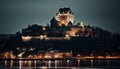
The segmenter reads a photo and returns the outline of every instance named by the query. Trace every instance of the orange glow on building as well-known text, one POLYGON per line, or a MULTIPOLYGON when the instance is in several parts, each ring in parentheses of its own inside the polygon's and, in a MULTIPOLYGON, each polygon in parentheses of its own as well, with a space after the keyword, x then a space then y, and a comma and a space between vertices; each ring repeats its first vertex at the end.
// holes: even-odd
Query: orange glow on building
POLYGON ((31 40, 32 37, 30 36, 22 36, 22 40, 26 42, 27 41, 31 40))
POLYGON ((37 58, 59 58, 72 57, 72 53, 70 52, 61 52, 51 51, 49 52, 42 52, 37 54, 37 58))
POLYGON ((60 26, 65 25, 63 26, 68 26, 69 21, 70 22, 73 23, 74 21, 74 17, 73 13, 72 13, 70 8, 60 8, 58 13, 56 15, 56 19, 58 22, 59 27, 60 26))
POLYGON ((8 51, 3 53, 3 58, 16 58, 16 56, 12 54, 14 53, 12 51, 8 51))

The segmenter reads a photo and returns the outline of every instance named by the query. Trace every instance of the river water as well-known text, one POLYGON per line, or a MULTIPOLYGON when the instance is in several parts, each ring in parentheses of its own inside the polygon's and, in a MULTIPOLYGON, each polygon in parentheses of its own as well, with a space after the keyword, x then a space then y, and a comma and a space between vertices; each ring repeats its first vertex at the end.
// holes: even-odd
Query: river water
POLYGON ((83 59, 79 60, 0 60, 0 69, 120 69, 120 59, 116 59, 106 60, 107 59, 102 60, 98 59, 100 60, 96 59, 83 59))

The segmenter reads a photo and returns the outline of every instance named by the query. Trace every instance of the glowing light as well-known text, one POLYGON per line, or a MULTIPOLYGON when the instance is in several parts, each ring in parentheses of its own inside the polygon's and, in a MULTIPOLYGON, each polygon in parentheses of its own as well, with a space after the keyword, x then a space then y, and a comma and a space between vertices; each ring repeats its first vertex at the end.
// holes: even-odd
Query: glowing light
POLYGON ((14 56, 12 51, 8 51, 10 52, 4 52, 3 55, 4 53, 4 58, 15 58, 15 56, 14 56))
POLYGON ((40 37, 40 39, 44 39, 48 36, 46 35, 40 35, 39 39, 40 37))
POLYGON ((80 26, 83 27, 84 27, 84 26, 83 22, 80 22, 80 26))
POLYGON ((23 61, 21 60, 19 60, 19 69, 22 69, 23 63, 23 61))
POLYGON ((22 36, 22 40, 24 41, 28 41, 31 40, 32 37, 28 36, 22 36))
POLYGON ((47 29, 45 28, 44 26, 42 29, 43 31, 47 29))
POLYGON ((32 63, 32 61, 30 59, 28 62, 28 66, 31 67, 32 63))
POLYGON ((120 56, 106 56, 107 59, 120 59, 120 56))
POLYGON ((13 67, 13 60, 10 61, 10 66, 13 67))
POLYGON ((55 55, 55 58, 58 58, 58 55, 55 55))
POLYGON ((91 61, 91 66, 93 66, 93 60, 91 58, 90 63, 91 61))
POLYGON ((25 52, 22 52, 18 54, 18 56, 20 59, 25 52))
POLYGON ((7 60, 5 60, 5 66, 7 66, 7 60))
POLYGON ((44 59, 45 58, 51 58, 51 56, 49 55, 45 55, 44 59))
POLYGON ((18 47, 15 49, 20 50, 20 48, 18 47))
POLYGON ((29 51, 33 51, 37 48, 30 48, 29 51))
POLYGON ((47 67, 43 66, 39 68, 43 69, 47 69, 47 67))
POLYGON ((48 63, 48 67, 51 68, 51 60, 49 60, 48 63))
POLYGON ((80 54, 76 55, 79 57, 80 57, 80 54))
POLYGON ((91 59, 95 57, 93 56, 85 56, 85 58, 91 59))
POLYGON ((48 56, 48 58, 51 58, 51 56, 48 56))
POLYGON ((97 58, 105 58, 102 56, 97 56, 97 58))
POLYGON ((71 60, 67 60, 67 64, 69 61, 71 60))
POLYGON ((80 60, 78 60, 78 68, 80 65, 80 60))

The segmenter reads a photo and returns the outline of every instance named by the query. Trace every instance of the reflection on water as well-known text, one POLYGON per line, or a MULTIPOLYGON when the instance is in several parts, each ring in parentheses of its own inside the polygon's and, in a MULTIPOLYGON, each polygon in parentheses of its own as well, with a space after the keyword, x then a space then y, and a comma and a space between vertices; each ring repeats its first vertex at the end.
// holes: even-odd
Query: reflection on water
POLYGON ((93 66, 93 59, 91 59, 90 62, 91 66, 93 66))
POLYGON ((6 68, 7 64, 7 60, 3 61, 6 63, 4 63, 6 68))
POLYGON ((34 68, 36 69, 36 60, 34 60, 34 68))
POLYGON ((10 65, 12 68, 13 64, 13 60, 10 61, 10 65))
POLYGON ((49 60, 48 62, 48 66, 50 69, 51 65, 51 60, 49 60))
POLYGON ((78 68, 80 65, 80 60, 77 60, 78 64, 78 68))
POLYGON ((119 59, 113 60, 101 60, 93 59, 95 60, 91 59, 87 60, 89 59, 80 59, 78 60, 0 60, 0 69, 5 69, 3 68, 7 69, 5 68, 13 69, 17 69, 15 68, 20 69, 27 69, 25 68, 30 69, 50 69, 52 68, 57 69, 55 68, 59 69, 63 68, 68 69, 78 69, 76 68, 80 69, 78 68, 85 69, 84 67, 88 67, 88 69, 92 68, 92 69, 96 67, 98 68, 96 69, 100 68, 111 67, 116 67, 120 68, 119 65, 120 67, 120 61, 119 59))

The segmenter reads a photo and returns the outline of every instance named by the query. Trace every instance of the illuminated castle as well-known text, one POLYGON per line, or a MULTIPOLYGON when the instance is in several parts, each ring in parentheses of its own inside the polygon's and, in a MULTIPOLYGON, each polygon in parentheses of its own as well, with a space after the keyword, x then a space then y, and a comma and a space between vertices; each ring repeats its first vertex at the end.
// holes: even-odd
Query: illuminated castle
POLYGON ((56 19, 58 22, 59 27, 60 26, 64 25, 67 26, 69 22, 70 24, 70 22, 73 23, 74 21, 74 16, 70 8, 60 8, 58 13, 56 15, 56 19))
POLYGON ((56 14, 56 18, 53 18, 51 21, 51 25, 54 26, 68 26, 69 24, 73 24, 74 22, 74 16, 70 8, 60 8, 58 13, 56 14))

